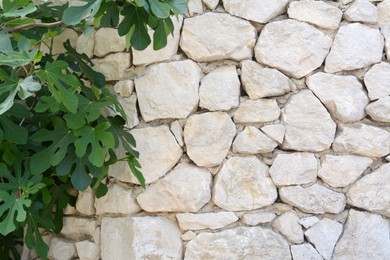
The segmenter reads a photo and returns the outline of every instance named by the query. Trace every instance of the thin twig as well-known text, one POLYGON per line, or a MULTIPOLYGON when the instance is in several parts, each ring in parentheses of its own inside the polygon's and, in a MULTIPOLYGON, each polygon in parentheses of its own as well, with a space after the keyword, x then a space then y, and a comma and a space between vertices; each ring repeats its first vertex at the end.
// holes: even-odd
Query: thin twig
MULTIPOLYGON (((10 32, 17 32, 26 29, 34 27, 39 27, 48 28, 55 27, 61 25, 65 24, 64 23, 63 21, 56 21, 58 22, 48 23, 32 23, 19 26, 12 28, 8 28, 10 32)), ((4 29, 7 27, 0 27, 0 29, 4 29)))

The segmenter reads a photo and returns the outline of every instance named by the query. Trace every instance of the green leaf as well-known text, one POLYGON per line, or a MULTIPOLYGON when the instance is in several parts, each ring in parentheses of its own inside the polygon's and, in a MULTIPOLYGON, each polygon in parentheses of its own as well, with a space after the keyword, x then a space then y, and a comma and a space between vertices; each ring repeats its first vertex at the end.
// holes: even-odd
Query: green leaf
POLYGON ((4 82, 0 83, 0 96, 3 97, 7 94, 6 98, 4 99, 0 105, 0 115, 4 114, 5 112, 11 108, 14 102, 14 100, 18 90, 19 78, 18 74, 12 71, 10 75, 0 68, 0 79, 4 82))
POLYGON ((0 234, 4 235, 8 234, 16 229, 15 222, 21 222, 25 221, 26 217, 26 212, 25 207, 29 207, 31 205, 31 201, 23 196, 17 197, 15 192, 10 194, 4 191, 0 191, 0 197, 2 201, 0 205, 0 219, 2 219, 0 222, 0 234))
POLYGON ((31 1, 25 0, 4 0, 2 1, 3 7, 3 12, 0 16, 9 17, 24 17, 28 14, 32 13, 37 9, 35 5, 31 3, 28 3, 31 1))
POLYGON ((179 14, 183 14, 187 12, 188 6, 188 0, 164 0, 164 2, 168 4, 174 13, 174 14, 178 15, 179 14))
POLYGON ((148 0, 149 3, 152 11, 155 16, 159 18, 168 18, 170 13, 170 5, 167 4, 158 0, 148 0))
POLYGON ((6 53, 9 52, 13 51, 13 50, 10 38, 8 33, 7 32, 2 30, 1 32, 0 30, 0 52, 6 53))
POLYGON ((36 51, 27 52, 25 51, 20 52, 12 51, 11 51, 4 54, 0 53, 0 65, 4 65, 12 67, 21 67, 28 64, 34 60, 34 55, 38 52, 36 51))
POLYGON ((75 188, 81 191, 85 190, 92 182, 92 180, 90 176, 86 169, 85 160, 84 158, 78 158, 76 157, 74 162, 75 164, 74 170, 71 173, 71 181, 75 188))
POLYGON ((164 20, 160 20, 157 26, 153 35, 153 49, 156 50, 162 49, 162 48, 166 46, 167 42, 167 36, 165 28, 165 24, 164 20))
POLYGON ((39 82, 35 81, 34 80, 32 76, 30 76, 26 78, 18 85, 20 86, 18 95, 21 99, 25 99, 29 97, 34 95, 34 92, 39 91, 41 88, 41 86, 39 82))
POLYGON ((137 179, 141 186, 144 188, 146 187, 145 182, 145 180, 143 174, 138 170, 139 166, 140 166, 138 162, 134 157, 130 156, 129 156, 127 161, 130 168, 133 174, 137 179))
POLYGON ((115 27, 118 25, 119 21, 119 9, 117 4, 115 3, 117 2, 108 2, 107 5, 105 13, 102 16, 100 20, 100 25, 103 27, 115 27))
POLYGON ((86 4, 82 6, 73 6, 66 9, 62 17, 62 19, 66 25, 75 25, 79 23, 84 19, 88 20, 93 17, 99 9, 100 6, 102 2, 102 0, 84 0, 82 1, 87 3, 86 4))
POLYGON ((28 135, 27 128, 20 126, 19 125, 14 123, 7 115, 0 115, 0 124, 3 130, 4 134, 4 139, 12 143, 19 144, 25 144, 27 143, 28 135))
POLYGON ((25 18, 19 18, 13 19, 4 23, 5 26, 12 28, 23 25, 31 23, 34 23, 34 19, 32 18, 27 17, 25 18))
POLYGON ((142 7, 146 4, 146 0, 135 0, 135 2, 138 7, 142 7))

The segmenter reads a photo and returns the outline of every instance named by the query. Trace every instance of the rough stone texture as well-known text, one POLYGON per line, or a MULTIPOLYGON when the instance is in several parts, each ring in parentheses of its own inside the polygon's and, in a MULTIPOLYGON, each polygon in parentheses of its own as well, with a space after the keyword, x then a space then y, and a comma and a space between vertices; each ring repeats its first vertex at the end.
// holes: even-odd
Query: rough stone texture
POLYGON ((289 17, 300 21, 309 23, 325 29, 329 29, 333 30, 338 28, 340 22, 343 14, 341 10, 338 8, 321 1, 295 1, 290 3, 288 10, 288 15, 289 17))
POLYGON ((326 35, 314 27, 305 23, 290 19, 288 20, 278 21, 267 24, 262 30, 258 41, 255 48, 256 58, 259 62, 278 69, 286 74, 295 78, 300 78, 308 74, 319 67, 320 67, 329 51, 332 42, 331 38, 326 35))
POLYGON ((220 67, 214 70, 205 76, 202 81, 199 90, 200 103, 199 106, 206 109, 210 111, 227 111, 233 108, 235 108, 239 105, 240 87, 241 84, 238 77, 235 66, 223 66, 225 67, 220 67))
POLYGON ((191 231, 188 231, 181 236, 182 240, 184 241, 188 241, 193 239, 197 234, 194 232, 190 230, 191 231))
POLYGON ((139 206, 134 197, 132 189, 125 189, 119 185, 113 184, 115 185, 109 186, 107 194, 104 196, 95 200, 95 204, 96 210, 97 215, 106 214, 124 214, 131 215, 136 213, 141 210, 139 206))
POLYGON ((200 259, 254 259, 272 260, 277 259, 291 259, 288 243, 279 235, 269 229, 260 227, 238 227, 240 228, 230 229, 215 233, 201 233, 186 245, 185 260, 200 259))
POLYGON ((95 214, 94 202, 95 198, 95 193, 89 186, 87 189, 81 192, 79 192, 76 203, 76 207, 77 211, 84 215, 86 215, 90 216, 95 214))
POLYGON ((120 80, 122 81, 118 81, 114 86, 114 91, 122 97, 130 97, 132 94, 134 90, 134 81, 132 80, 120 80))
POLYGON ((244 19, 249 20, 260 23, 265 23, 277 16, 285 12, 286 6, 289 1, 287 0, 248 0, 244 1, 238 0, 223 0, 223 5, 225 10, 232 15, 244 18, 244 19))
POLYGON ((290 82, 288 78, 282 73, 275 69, 269 68, 265 68, 256 62, 250 60, 246 60, 241 62, 241 80, 244 88, 250 99, 256 99, 265 97, 278 96, 282 95, 290 91, 290 82))
POLYGON ((262 224, 271 222, 276 218, 276 214, 272 212, 267 212, 251 213, 251 212, 243 215, 241 219, 244 224, 251 226, 256 226, 261 223, 262 224))
POLYGON ((354 184, 350 188, 347 193, 347 202, 351 205, 357 207, 362 208, 375 213, 381 214, 389 218, 390 218, 390 195, 390 163, 388 163, 383 165, 377 170, 370 174, 366 175, 354 184))
POLYGON ((303 90, 292 96, 282 111, 282 121, 286 127, 286 131, 283 148, 301 151, 311 151, 316 152, 325 150, 329 148, 333 141, 336 129, 336 125, 331 118, 325 107, 321 103, 313 94, 310 90, 303 90))
POLYGON ((202 0, 203 2, 208 8, 212 10, 216 8, 219 2, 219 0, 202 0))
POLYGON ((111 28, 101 28, 99 29, 98 29, 95 35, 95 41, 94 54, 99 57, 102 57, 110 53, 115 52, 121 52, 125 50, 126 46, 125 41, 125 37, 123 37, 119 36, 118 31, 117 29, 111 28))
POLYGON ((278 144, 269 138, 257 128, 252 126, 247 126, 243 131, 239 133, 233 143, 232 150, 235 153, 250 154, 265 153, 272 152, 276 148, 278 144))
POLYGON ((275 99, 260 99, 252 100, 248 99, 240 103, 238 108, 234 114, 234 121, 237 123, 251 124, 252 123, 261 123, 273 121, 278 119, 280 115, 280 109, 275 99))
MULTIPOLYGON (((56 55, 67 52, 63 45, 68 39, 70 43, 73 48, 75 48, 77 43, 78 35, 74 30, 69 28, 65 28, 63 32, 59 35, 54 38, 51 51, 52 55, 56 55)), ((48 47, 44 44, 41 44, 40 49, 43 53, 49 53, 50 51, 48 47)), ((50 40, 46 40, 45 42, 50 45, 50 40)))
POLYGON ((376 24, 378 21, 378 12, 376 6, 369 1, 367 0, 355 0, 344 13, 344 18, 349 21, 354 22, 359 22, 372 24, 376 24))
POLYGON ((140 121, 139 120, 138 116, 137 103, 137 96, 138 95, 134 94, 129 97, 125 98, 119 97, 118 98, 119 103, 121 104, 126 114, 127 120, 125 127, 132 128, 138 125, 140 121))
POLYGON ((278 154, 275 159, 269 171, 273 181, 276 186, 295 185, 311 183, 317 179, 317 160, 313 153, 293 153, 291 154, 278 154))
POLYGON ((385 48, 387 59, 389 62, 390 60, 390 23, 388 23, 382 26, 381 27, 381 32, 385 39, 385 48))
POLYGON ((374 102, 370 104, 366 107, 366 111, 367 113, 373 120, 381 122, 390 122, 390 96, 386 97, 381 98, 374 102))
POLYGON ((280 124, 277 124, 273 125, 268 125, 261 127, 261 131, 262 131, 267 135, 280 144, 283 143, 284 138, 286 130, 285 126, 280 124))
POLYGON ((379 21, 380 25, 383 25, 390 22, 390 0, 385 0, 381 2, 377 4, 377 6, 379 21))
POLYGON ((279 189, 279 194, 282 201, 296 207, 305 212, 310 213, 317 214, 332 213, 336 214, 341 212, 344 208, 346 204, 346 200, 345 196, 341 193, 335 192, 325 187, 318 184, 315 184, 311 186, 306 188, 298 186, 283 187, 279 189))
POLYGON ((48 257, 53 259, 60 260, 69 260, 76 256, 76 249, 75 244, 71 240, 55 237, 53 237, 50 241, 50 246, 49 248, 48 257))
POLYGON ((385 97, 390 95, 390 64, 385 62, 381 62, 383 63, 376 64, 365 74, 364 78, 364 82, 368 91, 368 95, 371 100, 374 100, 380 98, 385 97))
POLYGON ((332 73, 347 70, 353 70, 363 68, 381 61, 384 44, 383 37, 379 31, 379 29, 375 29, 359 23, 353 23, 341 26, 336 35, 330 52, 326 59, 325 66, 325 72, 332 73))
POLYGON ((97 32, 93 32, 91 35, 82 34, 77 38, 76 47, 76 51, 81 54, 81 53, 85 53, 89 58, 92 58, 95 44, 95 33, 97 32))
POLYGON ((155 184, 151 186, 138 196, 137 200, 142 209, 148 212, 196 212, 210 200, 211 196, 211 187, 210 189, 212 178, 210 173, 208 170, 186 163, 180 163, 169 173, 155 184))
POLYGON ((188 11, 191 17, 192 16, 196 14, 202 14, 203 12, 203 7, 202 0, 189 0, 188 3, 188 11))
POLYGON ((147 122, 158 119, 171 118, 186 118, 192 111, 196 110, 199 100, 198 89, 202 73, 198 65, 194 62, 189 60, 175 62, 163 63, 151 66, 149 70, 145 75, 135 79, 135 87, 137 92, 140 109, 143 119, 147 122))
POLYGON ((100 247, 96 244, 87 240, 83 241, 77 242, 75 244, 77 251, 78 256, 80 260, 93 260, 100 259, 100 247))
POLYGON ((79 238, 81 237, 85 239, 86 237, 89 238, 94 236, 96 228, 97 228, 97 224, 95 220, 91 218, 69 217, 64 217, 63 220, 63 227, 61 231, 61 234, 69 238, 79 238))
POLYGON ((350 155, 334 155, 326 154, 321 159, 321 167, 318 172, 318 176, 325 182, 332 187, 338 188, 341 187, 345 187, 355 182, 364 171, 373 163, 372 159, 365 157, 350 155))
POLYGON ((170 124, 170 129, 174 136, 175 136, 176 140, 181 147, 184 145, 183 134, 183 130, 178 121, 175 121, 170 124))
POLYGON ((306 228, 309 228, 318 222, 320 220, 315 216, 308 216, 310 217, 306 217, 299 220, 299 223, 306 228))
POLYGON ((365 117, 365 108, 369 102, 367 95, 363 88, 362 84, 353 76, 339 76, 320 72, 308 77, 306 81, 308 87, 321 101, 335 118, 343 122, 351 122, 358 121, 365 117))
POLYGON ((93 69, 97 71, 102 73, 105 77, 107 81, 116 80, 120 80, 123 76, 126 69, 130 67, 130 61, 131 57, 130 53, 113 53, 115 54, 110 54, 101 59, 94 59, 92 60, 95 65, 94 65, 93 69))
POLYGON ((310 242, 314 245, 316 249, 322 256, 325 260, 330 260, 332 256, 333 250, 343 230, 343 225, 333 220, 326 218, 319 221, 305 232, 305 235, 309 242, 310 242))
POLYGON ((359 124, 340 126, 340 132, 337 136, 333 144, 333 151, 340 153, 347 153, 365 156, 370 157, 381 157, 390 154, 390 132, 380 128, 373 126, 365 124, 359 123, 359 124))
POLYGON ((225 162, 222 167, 215 180, 213 191, 213 200, 216 205, 228 211, 252 210, 270 205, 276 200, 277 196, 276 188, 268 174, 268 166, 266 165, 256 157, 251 156, 249 157, 232 157, 225 162))
POLYGON ((163 217, 153 217, 148 216, 144 217, 130 217, 114 218, 106 217, 102 219, 102 229, 101 254, 103 260, 121 260, 132 259, 136 260, 147 259, 174 259, 179 260, 182 256, 182 247, 181 234, 177 226, 163 217))
POLYGON ((350 209, 348 219, 346 224, 346 228, 341 238, 338 242, 335 248, 333 258, 336 260, 359 259, 387 259, 390 254, 390 240, 389 236, 390 228, 389 221, 378 215, 358 211, 350 209))
POLYGON ((309 260, 307 259, 314 260, 323 260, 323 259, 314 248, 311 244, 307 243, 303 243, 305 244, 297 245, 293 245, 291 246, 291 250, 292 256, 294 260, 309 260))
POLYGON ((275 228, 288 239, 291 243, 298 244, 302 243, 304 241, 304 237, 301 225, 299 223, 299 219, 295 212, 291 211, 287 211, 280 216, 273 222, 272 226, 275 228))
POLYGON ((188 57, 196 61, 210 61, 224 59, 242 60, 251 58, 253 54, 253 48, 255 44, 256 30, 249 22, 232 16, 228 14, 210 12, 205 14, 191 18, 185 19, 182 31, 182 36, 180 42, 181 49, 186 53, 188 57))
POLYGON ((184 139, 187 149, 187 154, 198 166, 205 167, 212 167, 221 164, 228 152, 236 132, 236 128, 230 117, 225 112, 211 112, 197 115, 193 115, 188 119, 184 129, 184 139))
POLYGON ((179 225, 182 230, 194 230, 211 229, 213 230, 222 228, 237 221, 238 217, 234 213, 230 212, 219 212, 217 213, 207 213, 199 214, 185 213, 177 214, 176 217, 178 221, 179 225))

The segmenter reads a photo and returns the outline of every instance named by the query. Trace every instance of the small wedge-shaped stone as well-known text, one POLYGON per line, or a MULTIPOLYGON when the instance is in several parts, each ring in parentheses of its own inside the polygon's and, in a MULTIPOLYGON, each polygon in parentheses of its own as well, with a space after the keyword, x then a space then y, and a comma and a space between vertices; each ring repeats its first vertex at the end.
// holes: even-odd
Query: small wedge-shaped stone
POLYGON ((369 104, 366 108, 367 113, 373 120, 381 122, 390 122, 390 96, 386 97, 381 98, 374 102, 369 104))
POLYGON ((252 123, 261 123, 273 121, 278 119, 280 115, 280 109, 275 99, 261 99, 251 100, 249 99, 242 102, 237 109, 234 114, 234 121, 237 123, 251 124, 252 123))
POLYGON ((291 248, 291 252, 294 260, 306 260, 310 259, 311 260, 323 260, 323 259, 314 248, 311 244, 307 243, 303 243, 305 244, 297 245, 292 245, 291 248))
POLYGON ((194 230, 211 229, 213 230, 222 228, 237 221, 238 217, 232 212, 219 212, 217 213, 203 213, 199 214, 187 213, 181 213, 176 215, 180 228, 184 230, 194 230))
POLYGON ((299 244, 303 242, 304 240, 304 235, 302 230, 302 226, 299 223, 299 219, 297 215, 294 211, 287 211, 281 215, 273 222, 272 226, 278 230, 281 233, 291 242, 295 244, 299 244))
POLYGON ((257 128, 252 126, 247 126, 243 131, 238 134, 233 144, 232 151, 235 153, 250 154, 267 153, 271 152, 276 148, 278 144, 272 140, 263 133, 257 128))
POLYGON ((390 23, 388 23, 382 26, 381 27, 381 32, 385 39, 385 48, 387 60, 390 61, 390 23))

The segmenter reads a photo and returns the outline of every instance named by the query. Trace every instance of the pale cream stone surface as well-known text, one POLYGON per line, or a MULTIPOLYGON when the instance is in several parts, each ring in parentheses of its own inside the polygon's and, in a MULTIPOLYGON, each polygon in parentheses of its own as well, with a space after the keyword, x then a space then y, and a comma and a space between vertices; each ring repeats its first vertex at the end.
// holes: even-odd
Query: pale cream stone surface
POLYGON ((382 63, 376 64, 370 68, 364 76, 364 82, 368 91, 368 95, 371 100, 375 100, 379 98, 385 97, 390 95, 390 63, 384 62, 380 62, 382 63))
POLYGON ((203 12, 203 7, 202 0, 189 0, 188 3, 188 11, 191 17, 197 14, 202 14, 203 12))
POLYGON ((91 242, 87 240, 83 240, 85 241, 80 241, 75 243, 75 244, 77 251, 78 256, 80 260, 95 260, 100 258, 100 247, 95 243, 91 242))
POLYGON ((89 186, 87 189, 81 192, 79 192, 76 203, 76 207, 77 211, 84 215, 90 216, 94 215, 96 211, 95 210, 94 205, 95 197, 95 193, 89 186))
POLYGON ((254 213, 251 212, 244 214, 241 219, 244 224, 251 226, 255 226, 259 224, 262 224, 271 222, 276 218, 276 214, 272 212, 257 212, 259 213, 252 212, 254 213))
POLYGON ((381 32, 385 39, 385 48, 387 60, 390 61, 390 22, 382 26, 381 27, 381 32))
POLYGON ((95 44, 95 34, 96 32, 95 31, 89 35, 84 34, 84 33, 80 35, 77 39, 76 44, 76 51, 81 54, 83 53, 87 55, 90 58, 92 58, 95 44))
POLYGON ((278 119, 280 115, 280 109, 275 99, 260 99, 252 100, 248 99, 240 103, 238 108, 234 114, 234 118, 235 123, 251 124, 252 123, 261 123, 273 121, 278 119))
POLYGON ((285 126, 281 124, 276 124, 274 125, 268 125, 261 127, 261 131, 263 132, 274 140, 276 141, 280 144, 284 143, 283 142, 286 130, 285 126))
POLYGON ((238 217, 232 212, 218 212, 216 213, 202 213, 198 214, 188 213, 181 213, 176 215, 179 225, 182 230, 194 230, 211 229, 213 230, 222 228, 237 221, 238 217))
POLYGON ((314 248, 311 244, 307 243, 303 243, 305 244, 297 245, 291 245, 291 250, 292 256, 294 260, 309 260, 307 259, 314 260, 323 260, 323 259, 314 248))
POLYGON ((298 244, 302 243, 304 241, 304 237, 301 225, 299 223, 299 219, 296 213, 292 211, 287 211, 274 220, 272 224, 272 226, 276 229, 288 239, 291 243, 298 244))
MULTIPOLYGON (((54 55, 58 55, 66 52, 66 50, 63 45, 68 39, 70 43, 70 44, 73 48, 77 48, 76 47, 78 36, 78 34, 74 30, 69 28, 65 28, 63 32, 55 37, 54 37, 51 50, 51 54, 54 55)), ((40 44, 40 50, 44 53, 48 53, 50 52, 49 47, 44 44, 40 44)), ((50 46, 50 40, 47 40, 44 42, 50 46)))
POLYGON ((378 12, 376 6, 369 1, 367 0, 355 0, 344 13, 344 18, 349 21, 354 22, 359 22, 371 24, 376 24, 378 21, 378 12))
POLYGON ((138 112, 137 105, 137 96, 134 92, 130 97, 122 98, 124 97, 118 97, 119 102, 122 106, 125 112, 127 119, 127 123, 126 121, 125 127, 129 128, 133 128, 139 124, 138 112))
POLYGON ((232 150, 235 153, 248 154, 252 154, 265 153, 272 152, 276 148, 278 144, 272 140, 263 133, 257 128, 252 126, 246 126, 243 131, 238 134, 233 143, 232 150))
POLYGON ((318 217, 314 216, 308 216, 310 217, 305 217, 299 220, 299 222, 303 227, 308 228, 309 228, 315 224, 319 221, 318 217))
POLYGON ((379 3, 378 3, 377 7, 379 19, 379 24, 382 25, 383 25, 390 22, 390 0, 385 0, 379 3))
POLYGON ((97 227, 97 223, 95 219, 91 218, 73 217, 64 217, 63 220, 63 227, 61 231, 61 234, 68 238, 93 237, 95 233, 97 227))
POLYGON ((113 53, 115 54, 110 54, 101 59, 94 59, 91 61, 95 64, 93 68, 93 69, 101 73, 105 76, 106 81, 116 80, 120 80, 123 76, 126 69, 130 67, 131 63, 130 64, 131 57, 130 53, 113 53))
POLYGON ((208 8, 212 10, 216 8, 219 2, 219 0, 202 0, 203 2, 208 8))
POLYGON ((184 143, 183 136, 183 130, 179 122, 179 121, 176 120, 170 124, 170 129, 174 136, 175 136, 176 140, 181 147, 183 147, 184 143))
POLYGON ((132 80, 120 80, 122 81, 118 81, 114 86, 114 91, 122 97, 130 97, 132 94, 134 90, 134 81, 132 80))
POLYGON ((373 120, 381 122, 390 122, 390 96, 386 96, 388 97, 383 97, 374 102, 370 103, 366 108, 367 113, 373 120))
POLYGON ((58 260, 69 260, 76 256, 76 249, 75 244, 73 241, 66 239, 57 237, 53 237, 50 241, 50 245, 48 255, 50 258, 58 260))
POLYGON ((110 53, 121 52, 125 50, 126 46, 125 41, 125 37, 123 37, 119 36, 118 31, 117 29, 113 28, 102 28, 98 29, 95 35, 95 40, 94 55, 95 55, 99 57, 103 57, 108 54, 110 53))
POLYGON ((184 241, 188 241, 193 239, 197 234, 194 232, 190 230, 188 231, 181 236, 182 240, 184 241))

